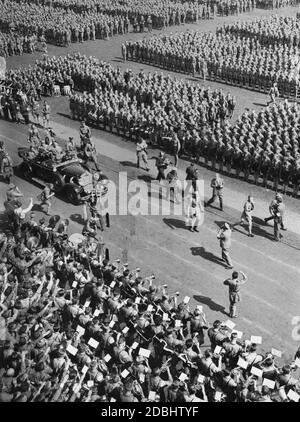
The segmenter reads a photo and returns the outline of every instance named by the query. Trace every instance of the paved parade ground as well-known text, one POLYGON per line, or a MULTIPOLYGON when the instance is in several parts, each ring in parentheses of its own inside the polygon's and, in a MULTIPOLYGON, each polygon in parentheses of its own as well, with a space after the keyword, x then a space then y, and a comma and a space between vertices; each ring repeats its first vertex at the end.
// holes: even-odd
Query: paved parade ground
MULTIPOLYGON (((285 352, 284 358, 289 359, 299 345, 299 337, 292 336, 295 319, 300 313, 300 235, 299 200, 284 196, 287 212, 286 225, 288 229, 280 242, 273 242, 273 228, 263 222, 263 218, 268 216, 268 205, 274 196, 274 192, 225 176, 224 212, 213 206, 205 209, 205 219, 198 233, 190 233, 185 226, 184 216, 111 216, 111 227, 104 232, 104 241, 110 252, 111 259, 119 258, 125 262, 130 262, 130 267, 140 266, 144 275, 155 273, 157 284, 168 284, 169 293, 180 291, 180 297, 191 296, 193 304, 202 304, 209 321, 228 319, 228 290, 222 282, 231 275, 231 270, 226 270, 220 258, 220 249, 216 235, 222 222, 234 223, 239 220, 244 202, 249 194, 253 195, 255 203, 253 238, 248 238, 246 228, 237 227, 233 234, 231 253, 235 269, 244 271, 250 278, 242 290, 243 299, 238 308, 239 317, 235 321, 238 329, 244 333, 244 339, 254 335, 263 336, 262 350, 266 351, 272 346, 285 352)), ((113 182, 117 183, 119 171, 128 172, 128 180, 139 179, 149 182, 156 177, 155 158, 159 155, 157 150, 149 150, 150 172, 136 169, 136 158, 135 145, 116 136, 99 130, 93 130, 92 134, 96 145, 102 170, 113 182)), ((69 52, 77 51, 100 58, 124 69, 129 68, 136 72, 140 70, 153 71, 153 67, 131 62, 125 64, 121 58, 121 44, 127 39, 137 39, 149 35, 131 34, 127 36, 119 36, 107 41, 86 42, 80 45, 72 44, 70 48, 48 47, 49 55, 64 55, 69 52)), ((79 142, 78 130, 79 122, 71 121, 66 97, 48 99, 51 106, 51 126, 62 143, 72 135, 79 142)), ((237 104, 233 120, 247 108, 254 109, 265 107, 269 96, 248 90, 206 81, 205 86, 222 89, 236 96, 237 104)), ((18 147, 27 144, 27 126, 0 121, 0 135, 15 165, 21 161, 16 152, 18 147)), ((51 212, 71 221, 71 232, 82 232, 82 206, 74 206, 59 198, 54 198, 51 212)), ((188 27, 206 31, 214 30, 222 22, 251 19, 255 16, 273 13, 257 9, 254 13, 200 22, 196 25, 169 28, 165 32, 185 31, 188 27)), ((13 180, 24 194, 24 198, 36 198, 40 191, 40 186, 30 184, 16 174, 13 180)), ((26 55, 7 58, 8 68, 31 65, 41 54, 26 55)), ((200 179, 204 180, 206 200, 211 195, 210 181, 214 173, 199 166, 200 179)), ((295 14, 298 8, 275 10, 278 15, 295 14)), ((183 177, 188 162, 179 159, 179 176, 183 177)), ((2 205, 5 197, 6 185, 0 182, 2 205)), ((37 208, 36 213, 40 219, 41 213, 37 208)), ((146 194, 142 201, 149 200, 146 194)), ((195 83, 204 83, 197 79, 195 83)))

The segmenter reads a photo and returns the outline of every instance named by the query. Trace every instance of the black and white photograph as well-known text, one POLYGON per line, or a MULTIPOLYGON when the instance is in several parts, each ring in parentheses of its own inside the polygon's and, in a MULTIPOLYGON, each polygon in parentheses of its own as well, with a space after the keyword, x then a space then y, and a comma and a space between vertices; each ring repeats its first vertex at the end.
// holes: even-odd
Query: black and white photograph
POLYGON ((85 402, 86 417, 91 407, 98 417, 121 417, 127 420, 148 417, 202 417, 207 403, 220 403, 209 410, 229 403, 235 410, 236 403, 300 403, 300 0, 0 0, 0 401, 2 410, 17 403, 51 403, 58 408, 67 402, 66 410, 80 411, 85 402))

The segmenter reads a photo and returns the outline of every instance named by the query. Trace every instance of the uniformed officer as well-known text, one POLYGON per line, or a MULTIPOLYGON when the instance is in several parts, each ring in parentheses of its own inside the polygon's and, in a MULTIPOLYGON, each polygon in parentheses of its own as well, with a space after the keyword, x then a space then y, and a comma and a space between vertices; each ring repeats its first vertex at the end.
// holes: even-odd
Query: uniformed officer
POLYGON ((69 160, 76 159, 77 157, 77 150, 76 145, 74 141, 73 137, 69 137, 69 138, 66 145, 66 159, 69 160))
POLYGON ((123 43, 121 48, 123 60, 125 62, 127 59, 127 48, 126 43, 123 43))
POLYGON ((232 226, 233 228, 237 225, 243 225, 245 221, 246 220, 248 224, 248 236, 250 237, 254 237, 253 233, 252 232, 252 213, 254 209, 254 201, 252 196, 250 195, 249 195, 247 200, 244 205, 242 214, 240 222, 235 224, 232 226))
POLYGON ((186 180, 193 180, 194 176, 195 169, 194 167, 194 163, 190 163, 190 164, 186 169, 186 180))
POLYGON ((140 167, 141 160, 145 165, 146 167, 146 171, 149 171, 147 154, 147 150, 148 146, 145 140, 140 136, 136 146, 137 162, 137 168, 141 168, 140 167))
POLYGON ((246 275, 241 271, 240 272, 241 276, 243 277, 239 278, 239 273, 235 270, 232 274, 232 278, 225 280, 223 284, 229 287, 229 300, 230 304, 229 313, 230 318, 237 318, 237 303, 241 301, 241 295, 240 290, 242 285, 246 283, 248 279, 246 275))
POLYGON ((177 168, 174 166, 171 171, 168 172, 166 179, 168 183, 167 188, 167 198, 165 199, 170 199, 171 201, 171 193, 173 194, 173 198, 174 200, 177 204, 180 203, 179 197, 178 178, 177 168))
POLYGON ((40 206, 43 210, 43 206, 45 206, 45 211, 46 215, 50 215, 49 210, 50 212, 51 204, 50 200, 55 194, 53 190, 54 188, 53 184, 46 184, 45 188, 42 191, 38 198, 40 201, 40 206))
POLYGON ((224 224, 219 231, 217 237, 220 241, 220 245, 222 252, 222 259, 226 264, 226 268, 228 269, 232 269, 233 267, 233 263, 229 254, 229 250, 231 246, 231 236, 232 232, 229 224, 228 223, 224 223, 224 224))
POLYGON ((11 158, 7 152, 6 151, 3 153, 3 157, 1 161, 0 169, 0 173, 5 181, 10 184, 11 183, 11 179, 13 175, 13 163, 11 158))
POLYGON ((285 205, 283 202, 283 199, 281 195, 277 193, 274 200, 270 203, 269 207, 269 211, 271 215, 270 217, 264 219, 265 223, 274 219, 275 215, 275 214, 279 213, 281 218, 280 225, 282 230, 287 230, 285 227, 284 223, 285 205))
POLYGON ((156 180, 160 181, 159 182, 166 179, 165 172, 165 171, 170 163, 169 162, 169 161, 165 155, 164 152, 160 152, 159 156, 157 160, 156 166, 158 170, 158 174, 156 180))
POLYGON ((277 83, 275 82, 271 88, 269 92, 269 97, 270 95, 271 101, 269 102, 276 103, 276 97, 280 96, 279 95, 278 86, 277 88, 277 83))
POLYGON ((99 171, 100 170, 99 165, 97 161, 97 153, 95 145, 91 140, 92 139, 87 139, 84 149, 84 157, 87 163, 90 161, 94 163, 97 171, 99 171))
POLYGON ((188 227, 191 232, 199 232, 198 228, 201 221, 201 215, 204 211, 203 206, 202 207, 200 196, 198 192, 194 192, 188 202, 187 211, 186 213, 187 219, 186 219, 188 227))
POLYGON ((174 165, 177 166, 178 162, 178 155, 180 151, 181 147, 179 139, 177 135, 173 130, 172 132, 172 137, 171 141, 173 156, 174 154, 174 165))
POLYGON ((219 198, 220 210, 223 211, 223 195, 224 181, 220 176, 218 173, 216 173, 215 178, 213 178, 211 182, 212 192, 212 196, 209 200, 205 205, 206 206, 208 206, 215 202, 216 199, 219 198))
POLYGON ((86 143, 91 137, 91 129, 86 125, 85 121, 82 121, 79 129, 80 135, 81 148, 84 149, 86 143))
POLYGON ((42 112, 43 116, 43 126, 46 128, 48 128, 50 123, 50 115, 51 109, 49 104, 44 100, 42 112))

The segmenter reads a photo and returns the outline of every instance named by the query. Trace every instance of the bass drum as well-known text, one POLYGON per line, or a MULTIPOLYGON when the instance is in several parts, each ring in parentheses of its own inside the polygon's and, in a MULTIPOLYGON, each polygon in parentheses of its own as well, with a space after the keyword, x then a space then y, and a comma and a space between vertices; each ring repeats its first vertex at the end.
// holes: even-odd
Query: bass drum
POLYGON ((77 246, 81 243, 85 242, 86 240, 85 236, 81 235, 83 234, 77 233, 72 234, 69 238, 69 240, 75 247, 77 246))
POLYGON ((65 190, 68 201, 74 205, 79 205, 82 201, 80 196, 74 187, 70 186, 66 186, 65 190))

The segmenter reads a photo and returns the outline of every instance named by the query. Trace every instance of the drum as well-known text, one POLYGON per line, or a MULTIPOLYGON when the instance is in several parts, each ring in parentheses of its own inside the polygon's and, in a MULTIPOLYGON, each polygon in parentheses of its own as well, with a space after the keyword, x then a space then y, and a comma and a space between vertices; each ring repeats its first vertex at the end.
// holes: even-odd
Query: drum
POLYGON ((72 234, 69 238, 69 240, 74 246, 78 246, 81 242, 82 244, 86 239, 82 234, 78 233, 76 233, 72 234))

